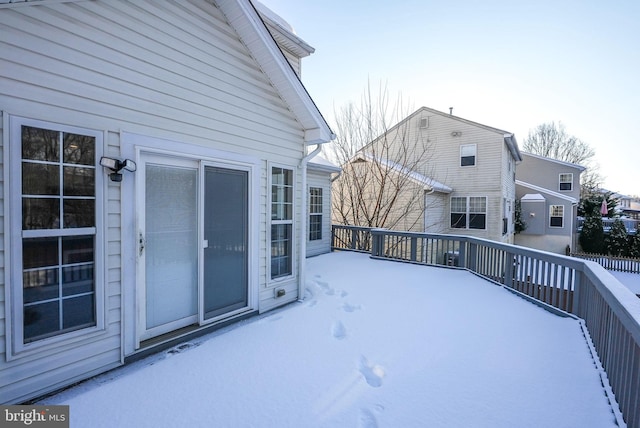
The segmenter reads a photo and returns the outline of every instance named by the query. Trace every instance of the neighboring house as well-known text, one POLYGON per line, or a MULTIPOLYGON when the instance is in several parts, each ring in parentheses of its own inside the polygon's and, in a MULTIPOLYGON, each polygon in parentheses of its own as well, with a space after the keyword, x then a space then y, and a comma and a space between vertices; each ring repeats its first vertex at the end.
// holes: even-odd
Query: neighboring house
POLYGON ((408 213, 399 208, 394 216, 405 216, 405 220, 392 219, 399 226, 393 228, 434 233, 463 234, 508 243, 513 243, 513 218, 515 195, 515 168, 521 157, 515 136, 511 133, 428 108, 422 107, 403 120, 363 149, 362 154, 350 164, 356 169, 356 162, 372 162, 371 156, 379 156, 378 163, 406 176, 407 165, 411 165, 411 171, 408 177, 412 183, 403 189, 403 198, 409 198, 408 193, 417 195, 419 200, 423 200, 418 209, 408 213), (417 163, 406 157, 421 157, 423 152, 427 155, 417 163), (388 159, 382 159, 380 153, 389 153, 388 159))
POLYGON ((568 246, 571 250, 575 250, 577 241, 576 236, 577 206, 580 200, 580 175, 586 169, 579 165, 537 155, 522 152, 523 159, 516 172, 516 196, 521 202, 521 215, 527 229, 516 235, 515 244, 556 253, 564 254, 568 246))
POLYGON ((623 217, 630 218, 636 220, 640 220, 640 200, 638 197, 634 197, 617 193, 614 192, 611 197, 617 200, 616 213, 623 217))
POLYGON ((329 161, 320 156, 316 156, 308 163, 307 176, 308 202, 308 217, 306 237, 306 253, 307 257, 323 254, 331 251, 331 185, 332 179, 340 173, 341 169, 329 161))
POLYGON ((305 185, 309 146, 326 142, 334 136, 300 81, 300 57, 311 51, 280 18, 258 5, 263 17, 248 0, 194 0, 153 2, 117 1, 39 1, 0 4, 2 54, 0 58, 0 89, 2 164, 2 244, 0 258, 0 403, 15 403, 29 400, 228 323, 302 298, 308 192, 305 185))

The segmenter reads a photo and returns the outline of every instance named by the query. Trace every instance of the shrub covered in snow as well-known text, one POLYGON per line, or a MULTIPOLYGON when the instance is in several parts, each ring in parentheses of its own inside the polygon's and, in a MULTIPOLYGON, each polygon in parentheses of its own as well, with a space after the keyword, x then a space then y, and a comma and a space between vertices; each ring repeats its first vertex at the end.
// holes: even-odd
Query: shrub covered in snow
POLYGON ((608 239, 608 252, 613 256, 623 256, 627 255, 628 251, 628 240, 627 231, 624 223, 619 219, 615 219, 611 227, 608 239))

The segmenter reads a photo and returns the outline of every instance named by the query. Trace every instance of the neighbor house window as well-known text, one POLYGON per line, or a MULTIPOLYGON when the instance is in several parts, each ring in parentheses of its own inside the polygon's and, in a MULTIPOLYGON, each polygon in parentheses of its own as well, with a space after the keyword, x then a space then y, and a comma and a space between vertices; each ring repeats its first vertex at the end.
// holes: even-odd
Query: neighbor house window
POLYGON ((474 229, 486 229, 486 197, 451 197, 451 228, 474 229))
POLYGON ((551 205, 550 208, 550 224, 549 222, 550 227, 563 227, 564 207, 563 205, 551 205))
POLYGON ((573 189, 573 174, 571 173, 564 173, 559 175, 559 190, 562 191, 572 191, 573 189))
POLYGON ((293 170, 277 167, 272 167, 271 172, 271 279, 287 276, 292 274, 293 246, 293 170))
POLYGON ((97 212, 96 153, 101 145, 101 134, 92 131, 12 118, 12 142, 15 155, 12 159, 12 168, 21 184, 13 194, 13 224, 20 237, 14 249, 14 267, 20 275, 14 278, 15 303, 22 309, 16 320, 16 331, 24 344, 96 325, 98 298, 96 290, 97 212))
POLYGON ((323 199, 322 188, 316 187, 310 187, 309 192, 309 241, 320 240, 322 239, 322 221, 323 199))
POLYGON ((474 166, 476 163, 476 156, 477 144, 471 144, 467 145, 460 145, 460 166, 474 166))

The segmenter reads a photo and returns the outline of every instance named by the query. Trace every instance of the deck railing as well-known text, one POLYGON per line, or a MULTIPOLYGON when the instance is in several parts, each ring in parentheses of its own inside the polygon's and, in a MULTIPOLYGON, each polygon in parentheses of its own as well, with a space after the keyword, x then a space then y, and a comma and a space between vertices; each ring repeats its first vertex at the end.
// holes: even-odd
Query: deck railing
POLYGON ((420 264, 463 268, 502 285, 550 309, 559 309, 558 313, 572 314, 582 320, 604 370, 627 427, 640 428, 640 300, 597 263, 512 245, 466 236, 402 232, 379 229, 334 225, 332 229, 332 245, 335 250, 365 251, 370 253, 372 258, 387 259, 420 264))
POLYGON ((607 270, 640 274, 640 259, 628 257, 620 257, 587 253, 571 253, 571 256, 586 260, 590 260, 596 262, 602 266, 607 270))

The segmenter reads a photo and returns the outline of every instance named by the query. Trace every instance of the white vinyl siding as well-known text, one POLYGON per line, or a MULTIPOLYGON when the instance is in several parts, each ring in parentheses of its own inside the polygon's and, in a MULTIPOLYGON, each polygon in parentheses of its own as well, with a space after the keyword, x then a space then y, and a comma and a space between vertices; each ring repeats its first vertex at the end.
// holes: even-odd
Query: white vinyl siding
MULTIPOLYGON (((502 235, 502 220, 504 212, 503 199, 515 200, 515 184, 513 174, 517 166, 512 162, 512 172, 508 173, 510 152, 505 142, 505 132, 426 108, 421 108, 403 122, 392 128, 387 134, 388 138, 404 138, 405 142, 416 142, 425 146, 429 153, 418 173, 434 179, 455 190, 456 194, 465 195, 478 195, 486 197, 486 217, 487 221, 485 229, 469 229, 464 232, 475 237, 490 239, 502 242, 509 242, 513 240, 513 234, 502 235), (475 166, 461 167, 461 146, 475 146, 475 166), (428 118, 428 128, 420 128, 422 118, 428 118)), ((428 232, 439 233, 459 233, 459 229, 451 228, 450 211, 450 194, 436 192, 426 196, 427 203, 424 216, 418 223, 428 232)), ((417 156, 420 150, 408 155, 417 156)), ((400 222, 400 228, 404 228, 406 223, 400 222)))
MULTIPOLYGON (((257 256, 250 261, 258 265, 254 286, 258 289, 260 310, 266 310, 297 298, 297 283, 287 284, 287 297, 276 301, 268 284, 269 247, 267 242, 269 215, 268 162, 297 165, 301 158, 304 130, 221 13, 212 3, 202 0, 187 0, 179 2, 49 2, 0 10, 1 41, 5 48, 0 59, 0 93, 5 113, 100 131, 106 137, 100 148, 106 156, 135 158, 135 148, 120 144, 123 131, 173 141, 222 153, 234 153, 259 159, 259 190, 256 195, 260 220, 256 234, 261 237, 257 256)), ((65 347, 46 346, 25 358, 0 358, 0 378, 12 380, 0 385, 0 401, 23 401, 119 365, 134 346, 120 334, 134 328, 134 290, 123 286, 123 278, 131 287, 136 235, 134 201, 131 194, 136 173, 124 173, 123 183, 115 183, 105 180, 102 186, 104 243, 102 250, 104 289, 103 311, 104 331, 88 340, 77 340, 65 347)), ((9 354, 6 344, 15 338, 5 336, 0 343, 0 353, 9 354)), ((10 326, 5 319, 8 303, 0 308, 0 325, 10 326)), ((296 213, 301 211, 299 190, 293 201, 296 213)), ((301 237, 300 222, 295 217, 293 234, 301 237)), ((294 180, 297 187, 301 181, 300 173, 295 169, 294 180)), ((294 242, 294 254, 300 249, 294 242)), ((5 195, 10 191, 4 183, 5 195)), ((7 335, 2 327, 0 335, 7 335)))

